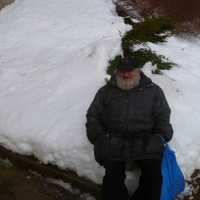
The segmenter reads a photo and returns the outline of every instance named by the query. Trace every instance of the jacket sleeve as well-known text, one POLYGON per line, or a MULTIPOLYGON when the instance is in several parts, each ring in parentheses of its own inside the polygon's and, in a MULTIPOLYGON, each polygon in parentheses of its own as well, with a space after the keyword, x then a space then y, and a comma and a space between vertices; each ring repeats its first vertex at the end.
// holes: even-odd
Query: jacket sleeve
POLYGON ((87 119, 86 124, 86 128, 87 136, 89 140, 92 144, 94 144, 98 136, 105 134, 105 132, 104 128, 100 119, 103 111, 104 105, 104 100, 105 92, 103 87, 97 91, 97 92, 92 102, 87 111, 86 118, 87 119))
POLYGON ((173 135, 173 129, 171 124, 170 123, 170 115, 171 111, 165 96, 163 91, 159 86, 156 94, 156 98, 154 104, 153 113, 154 125, 153 129, 153 133, 162 136, 165 140, 167 142, 171 140, 173 135))

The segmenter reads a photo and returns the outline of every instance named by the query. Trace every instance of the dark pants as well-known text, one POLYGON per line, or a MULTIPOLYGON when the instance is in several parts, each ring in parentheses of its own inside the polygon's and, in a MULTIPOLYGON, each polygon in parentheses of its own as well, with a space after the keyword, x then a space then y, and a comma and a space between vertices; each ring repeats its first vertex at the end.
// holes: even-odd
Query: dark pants
POLYGON ((106 170, 105 175, 103 179, 103 186, 102 190, 103 200, 128 200, 129 198, 132 200, 160 200, 161 188, 162 184, 161 165, 161 160, 157 159, 145 159, 147 160, 143 160, 137 161, 142 173, 140 179, 139 186, 131 198, 128 196, 128 192, 124 182, 125 180, 125 164, 120 162, 116 162, 108 163, 106 165, 106 170))

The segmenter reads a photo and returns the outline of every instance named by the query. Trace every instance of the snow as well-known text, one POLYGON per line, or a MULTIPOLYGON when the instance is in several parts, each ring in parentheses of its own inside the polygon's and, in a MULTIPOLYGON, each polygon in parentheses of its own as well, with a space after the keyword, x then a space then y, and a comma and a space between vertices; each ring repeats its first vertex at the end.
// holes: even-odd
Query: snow
POLYGON ((83 4, 83 0, 60 0, 59 2, 52 0, 45 1, 35 0, 16 0, 16 2, 0 12, 0 76, 1 80, 0 91, 0 143, 11 150, 24 154, 33 154, 38 158, 45 163, 49 162, 58 165, 59 167, 73 169, 81 176, 85 176, 90 178, 95 181, 100 182, 103 173, 103 169, 99 170, 99 166, 95 162, 93 157, 92 148, 86 137, 85 126, 85 115, 88 107, 93 98, 95 92, 104 82, 106 68, 108 61, 121 51, 120 47, 121 35, 130 28, 123 23, 123 19, 117 16, 115 12, 115 7, 111 0, 85 0, 83 4))
MULTIPOLYGON (((130 28, 123 23, 123 19, 117 16, 114 5, 111 0, 85 0, 83 4, 81 0, 60 0, 59 3, 53 0, 42 1, 38 0, 16 0, 15 3, 2 10, 0 14, 0 76, 1 80, 0 91, 0 144, 12 150, 22 154, 33 154, 43 162, 55 164, 62 168, 74 169, 80 176, 87 177, 100 184, 105 170, 95 162, 93 154, 93 147, 86 138, 85 121, 85 114, 98 88, 104 84, 106 75, 105 71, 109 60, 121 52, 120 46, 121 36, 130 28)), ((200 47, 200 40, 190 41, 171 36, 166 44, 158 45, 148 44, 151 48, 168 57, 179 65, 168 71, 164 71, 162 75, 151 74, 152 67, 149 63, 144 66, 144 72, 164 89, 172 111, 171 121, 174 128, 174 136, 170 144, 176 151, 177 158, 188 180, 194 169, 200 166, 199 124, 200 118, 200 95, 199 91, 200 83, 200 61, 199 57, 200 47)))
POLYGON ((51 179, 50 178, 46 180, 49 182, 55 184, 63 188, 67 191, 68 191, 73 194, 81 196, 80 197, 80 199, 95 200, 95 197, 92 196, 88 193, 82 193, 79 189, 75 188, 73 188, 73 186, 68 183, 61 181, 63 180, 51 179))
POLYGON ((169 144, 175 149, 178 161, 182 168, 186 178, 189 179, 194 169, 199 169, 200 165, 200 136, 199 132, 200 112, 200 58, 200 40, 197 38, 195 38, 188 40, 175 37, 170 37, 166 44, 159 45, 151 44, 150 43, 150 47, 157 52, 162 54, 166 56, 176 63, 177 67, 172 68, 174 69, 164 71, 164 76, 155 75, 151 75, 152 79, 161 86, 164 90, 168 99, 172 111, 171 120, 174 130, 174 136, 172 142, 169 144))

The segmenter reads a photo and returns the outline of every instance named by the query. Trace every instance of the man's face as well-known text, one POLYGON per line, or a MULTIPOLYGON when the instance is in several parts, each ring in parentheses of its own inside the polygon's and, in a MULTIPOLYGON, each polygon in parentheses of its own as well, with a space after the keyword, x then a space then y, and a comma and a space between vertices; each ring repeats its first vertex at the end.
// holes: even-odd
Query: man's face
POLYGON ((128 80, 127 81, 131 79, 134 79, 137 75, 138 77, 139 72, 140 74, 140 69, 139 68, 135 68, 131 70, 119 70, 117 71, 117 75, 124 80, 128 80))
POLYGON ((139 84, 140 78, 140 69, 138 68, 130 70, 127 71, 121 70, 119 70, 117 71, 116 76, 117 86, 122 89, 124 90, 128 90, 133 88, 137 86, 139 84))

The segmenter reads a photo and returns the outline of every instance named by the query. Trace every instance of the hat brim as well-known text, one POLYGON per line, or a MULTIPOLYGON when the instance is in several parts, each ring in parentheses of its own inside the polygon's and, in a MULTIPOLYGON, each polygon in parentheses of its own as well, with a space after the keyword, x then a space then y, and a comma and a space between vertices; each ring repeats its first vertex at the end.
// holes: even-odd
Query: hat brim
POLYGON ((141 67, 131 66, 119 66, 117 70, 120 71, 131 71, 139 68, 141 67))

